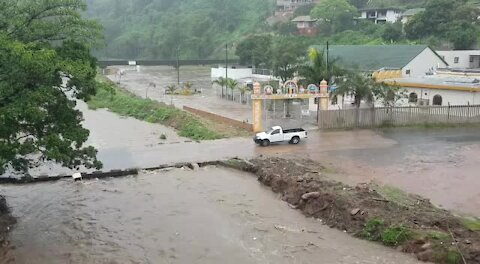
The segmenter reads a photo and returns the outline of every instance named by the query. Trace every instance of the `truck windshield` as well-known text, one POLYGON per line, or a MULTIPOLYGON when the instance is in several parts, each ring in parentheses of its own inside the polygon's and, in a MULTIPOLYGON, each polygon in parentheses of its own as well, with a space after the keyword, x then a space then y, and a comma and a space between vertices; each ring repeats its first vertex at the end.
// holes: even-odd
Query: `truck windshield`
POLYGON ((274 131, 273 127, 271 128, 265 133, 270 134, 274 131))

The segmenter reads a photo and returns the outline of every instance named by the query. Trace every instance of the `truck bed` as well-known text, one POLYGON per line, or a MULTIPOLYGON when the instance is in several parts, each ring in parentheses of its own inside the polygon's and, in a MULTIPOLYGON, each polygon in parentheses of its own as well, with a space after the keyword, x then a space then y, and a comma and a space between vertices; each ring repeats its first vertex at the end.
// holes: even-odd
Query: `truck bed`
POLYGON ((293 129, 287 129, 283 130, 283 132, 284 134, 289 133, 303 132, 306 131, 302 128, 295 128, 293 129))

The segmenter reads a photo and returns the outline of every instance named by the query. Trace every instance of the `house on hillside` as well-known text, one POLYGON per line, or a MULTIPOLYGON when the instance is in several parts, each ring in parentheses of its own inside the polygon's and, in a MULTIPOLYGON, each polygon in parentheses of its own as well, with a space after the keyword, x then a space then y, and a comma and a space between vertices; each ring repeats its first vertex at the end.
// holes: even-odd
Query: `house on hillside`
POLYGON ((275 14, 267 19, 267 23, 270 25, 273 25, 277 23, 284 23, 289 21, 292 19, 294 12, 298 7, 309 4, 316 4, 320 2, 320 0, 277 0, 275 14))
POLYGON ((292 12, 297 8, 300 6, 308 4, 317 3, 320 1, 318 0, 277 0, 277 9, 276 7, 277 12, 292 12))
MULTIPOLYGON (((436 69, 448 67, 448 63, 443 60, 438 54, 429 47, 425 45, 330 45, 329 50, 329 60, 335 60, 338 65, 345 68, 373 74, 379 74, 392 73, 387 75, 383 78, 404 77, 409 77, 431 75, 436 69)), ((325 50, 325 45, 312 46, 320 50, 325 50)))
POLYGON ((366 19, 371 21, 377 24, 394 23, 398 21, 402 18, 403 11, 401 9, 391 7, 393 8, 370 8, 360 9, 361 15, 358 19, 366 19))
POLYGON ((316 28, 316 24, 317 20, 312 18, 309 16, 299 16, 292 20, 292 22, 296 24, 297 31, 298 35, 305 36, 312 36, 316 35, 317 31, 316 28))
POLYGON ((448 63, 451 68, 472 69, 480 69, 480 50, 451 50, 447 51, 437 51, 438 54, 448 63))

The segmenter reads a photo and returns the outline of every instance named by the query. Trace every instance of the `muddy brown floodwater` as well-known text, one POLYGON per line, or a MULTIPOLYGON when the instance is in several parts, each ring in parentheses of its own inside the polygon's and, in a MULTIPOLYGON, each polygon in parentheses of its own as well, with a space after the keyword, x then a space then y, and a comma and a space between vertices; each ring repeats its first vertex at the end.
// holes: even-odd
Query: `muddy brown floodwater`
POLYGON ((11 245, 2 263, 228 263, 314 263, 321 259, 321 263, 406 263, 419 263, 409 256, 375 244, 353 238, 342 232, 323 226, 319 221, 305 217, 289 207, 271 192, 258 183, 252 175, 222 168, 207 167, 194 171, 176 169, 169 171, 147 172, 135 177, 78 183, 70 181, 23 186, 1 186, 0 192, 6 194, 14 214, 20 220, 10 235, 11 245))

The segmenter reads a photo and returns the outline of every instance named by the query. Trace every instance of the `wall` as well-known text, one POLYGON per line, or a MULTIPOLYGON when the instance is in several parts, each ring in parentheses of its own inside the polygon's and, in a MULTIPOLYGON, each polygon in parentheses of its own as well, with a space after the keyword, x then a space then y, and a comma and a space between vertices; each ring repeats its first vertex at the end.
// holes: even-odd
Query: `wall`
MULTIPOLYGON (((433 97, 438 94, 438 95, 442 96, 442 105, 469 105, 480 104, 480 96, 477 92, 457 91, 449 90, 433 89, 411 88, 406 88, 405 92, 407 96, 414 91, 417 95, 419 100, 421 99, 425 99, 429 100, 429 104, 432 105, 433 101, 433 97)), ((408 99, 404 99, 399 102, 400 105, 405 106, 409 106, 408 99)))
POLYGON ((184 110, 202 117, 206 118, 215 122, 217 122, 233 126, 238 128, 247 130, 248 131, 253 131, 253 127, 252 124, 242 122, 222 116, 208 112, 201 110, 185 106, 183 106, 183 110, 184 110))
POLYGON ((440 56, 444 56, 444 60, 448 63, 451 68, 480 68, 480 50, 460 50, 456 51, 437 51, 437 52, 440 56), (470 55, 472 55, 476 56, 473 63, 470 62, 470 55), (455 57, 459 58, 458 64, 454 62, 455 57))
MULTIPOLYGON (((251 78, 253 74, 252 69, 250 68, 244 68, 236 69, 228 68, 228 78, 234 79, 236 80, 246 78, 251 78)), ((219 67, 217 68, 211 68, 211 76, 212 80, 221 77, 225 78, 225 76, 226 72, 225 67, 219 67)))
POLYGON ((378 108, 356 109, 325 111, 320 111, 318 123, 319 128, 324 129, 366 128, 388 126, 401 126, 431 124, 451 124, 474 123, 480 123, 480 105, 463 105, 461 106, 427 106, 405 107, 386 107, 378 108))
POLYGON ((386 15, 387 21, 387 22, 392 23, 398 22, 396 21, 400 18, 400 14, 399 11, 389 10, 388 10, 386 15))
POLYGON ((374 11, 375 13, 375 17, 368 18, 367 13, 367 11, 362 11, 361 14, 360 18, 365 19, 369 19, 373 21, 377 24, 379 20, 381 21, 385 21, 385 20, 390 23, 395 23, 401 16, 401 15, 400 11, 388 10, 387 10, 385 15, 381 15, 381 13, 383 14, 385 11, 381 10, 383 11, 374 11))
POLYGON ((443 62, 441 58, 436 55, 430 48, 427 48, 423 51, 408 64, 404 68, 403 66, 402 72, 403 76, 425 76, 428 71, 434 70, 437 68, 446 68, 448 65, 443 62), (407 74, 407 70, 410 70, 410 74, 407 74))

